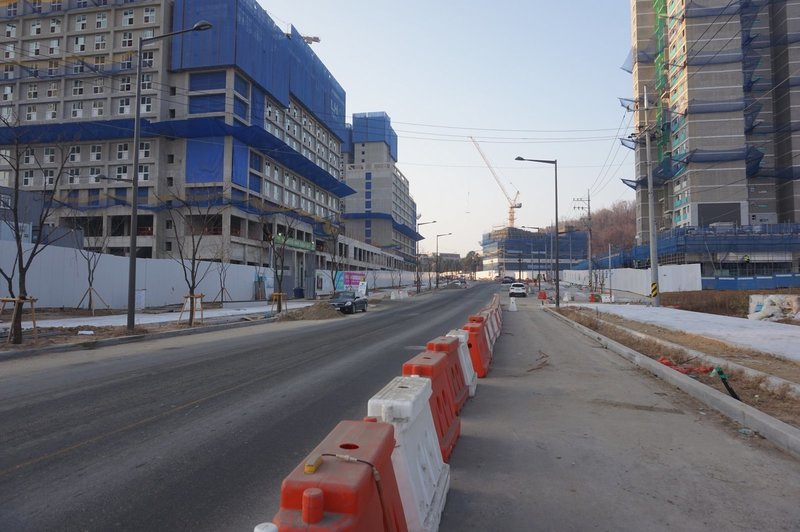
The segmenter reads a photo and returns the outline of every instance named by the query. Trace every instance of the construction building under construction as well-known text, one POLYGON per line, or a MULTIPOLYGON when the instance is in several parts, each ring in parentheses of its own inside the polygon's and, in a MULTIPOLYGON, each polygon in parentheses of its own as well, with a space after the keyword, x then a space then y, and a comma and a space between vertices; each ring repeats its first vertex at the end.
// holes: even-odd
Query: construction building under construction
MULTIPOLYGON (((533 231, 512 227, 495 228, 489 233, 484 234, 481 242, 484 271, 491 271, 500 277, 505 275, 521 278, 536 278, 538 273, 546 277, 551 276, 555 266, 555 231, 533 231)), ((560 269, 569 269, 574 265, 586 260, 588 245, 588 232, 576 231, 572 226, 562 226, 558 236, 559 260, 560 269)))

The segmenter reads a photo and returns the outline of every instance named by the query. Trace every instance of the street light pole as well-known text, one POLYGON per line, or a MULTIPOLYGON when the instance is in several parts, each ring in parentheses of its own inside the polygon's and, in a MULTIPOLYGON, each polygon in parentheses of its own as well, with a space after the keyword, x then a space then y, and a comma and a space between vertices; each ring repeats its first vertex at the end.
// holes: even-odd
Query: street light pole
POLYGON ((454 234, 451 232, 449 233, 437 234, 436 237, 436 277, 435 286, 438 290, 439 284, 439 274, 440 267, 439 244, 439 238, 443 236, 448 236, 454 234))
MULTIPOLYGON (((418 241, 417 241, 415 246, 416 270, 416 289, 418 295, 421 291, 421 277, 419 256, 418 241)), ((429 224, 438 223, 435 219, 434 221, 420 222, 416 223, 417 234, 420 226, 429 224)))
POLYGON ((558 228, 559 224, 558 209, 558 185, 557 160, 526 159, 518 155, 514 160, 533 162, 553 165, 554 169, 554 191, 555 213, 555 243, 554 247, 555 261, 555 296, 556 300, 555 302, 556 308, 560 308, 560 294, 559 251, 559 245, 558 228))
MULTIPOLYGON (((541 267, 541 254, 544 253, 540 251, 536 251, 537 259, 537 275, 536 273, 537 281, 537 290, 541 291, 541 281, 540 277, 541 267)), ((521 228, 528 229, 534 229, 538 232, 541 232, 541 227, 528 226, 522 225, 521 228)), ((534 240, 535 239, 531 238, 531 255, 533 260, 534 249, 534 240)), ((531 261, 531 269, 533 269, 533 264, 531 261)))
POLYGON ((135 327, 136 262, 138 223, 138 182, 139 148, 141 132, 141 85, 142 51, 144 44, 180 34, 196 31, 203 31, 211 28, 212 24, 202 19, 189 28, 156 36, 146 37, 139 36, 137 49, 135 102, 133 147, 134 151, 133 163, 132 192, 130 201, 131 207, 129 254, 129 268, 127 314, 127 329, 132 332, 135 327))

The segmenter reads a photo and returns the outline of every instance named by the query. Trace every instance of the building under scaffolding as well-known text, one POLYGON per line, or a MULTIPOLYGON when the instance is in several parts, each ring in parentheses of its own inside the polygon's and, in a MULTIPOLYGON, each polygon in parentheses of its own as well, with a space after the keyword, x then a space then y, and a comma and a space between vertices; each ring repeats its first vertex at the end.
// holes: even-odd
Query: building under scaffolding
MULTIPOLYGON (((507 275, 519 278, 535 278, 538 272, 545 276, 552 275, 555 265, 555 231, 535 232, 513 227, 503 227, 484 234, 481 242, 483 257, 483 271, 492 271, 499 276, 507 275)), ((571 227, 564 227, 559 233, 559 255, 560 269, 570 269, 572 265, 586 259, 587 253, 588 233, 580 231, 576 231, 571 227)))
POLYGON ((793 110, 800 106, 800 77, 792 64, 800 49, 800 31, 794 22, 800 15, 800 1, 786 0, 632 0, 632 49, 630 70, 633 75, 634 98, 626 103, 634 111, 637 131, 626 144, 636 151, 636 179, 627 183, 637 192, 637 238, 640 243, 649 242, 648 224, 647 168, 651 165, 655 188, 655 220, 658 231, 691 227, 706 227, 719 223, 741 226, 762 226, 766 224, 795 224, 800 222, 800 168, 794 155, 800 148, 800 121, 793 110), (650 153, 646 154, 645 138, 650 137, 650 153))

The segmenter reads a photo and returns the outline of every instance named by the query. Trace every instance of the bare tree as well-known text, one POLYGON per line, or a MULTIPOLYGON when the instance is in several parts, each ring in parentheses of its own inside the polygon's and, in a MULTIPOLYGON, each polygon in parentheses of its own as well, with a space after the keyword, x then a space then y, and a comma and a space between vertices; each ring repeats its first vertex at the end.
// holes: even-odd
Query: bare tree
POLYGON ((287 244, 294 236, 298 219, 293 211, 285 209, 279 209, 277 214, 272 214, 276 221, 276 231, 272 232, 270 223, 269 228, 265 227, 267 241, 272 259, 272 264, 275 274, 275 293, 279 294, 277 302, 277 312, 280 313, 283 309, 282 304, 283 284, 285 269, 287 244))
MULTIPOLYGON (((82 242, 76 242, 76 253, 80 255, 86 265, 87 279, 87 288, 77 306, 78 308, 88 298, 88 306, 93 317, 95 313, 95 304, 94 297, 97 296, 108 308, 109 306, 94 288, 95 272, 106 250, 112 230, 104 231, 102 217, 96 216, 90 216, 83 213, 61 220, 65 225, 73 230, 73 235, 82 237, 82 242)), ((123 222, 118 222, 120 226, 123 222)))
POLYGON ((9 295, 15 300, 11 325, 11 342, 16 345, 23 342, 22 321, 24 302, 30 301, 27 283, 27 275, 35 259, 53 240, 46 225, 57 206, 55 196, 70 160, 70 147, 60 145, 35 148, 36 141, 12 118, 0 117, 1 142, 4 146, 0 153, 0 161, 9 167, 7 174, 9 196, 3 221, 9 228, 14 240, 15 253, 11 268, 0 268, 0 274, 6 282, 9 295), (25 241, 27 222, 32 225, 30 244, 25 241), (22 186, 30 186, 36 190, 23 193, 22 186))
POLYGON ((209 272, 211 264, 201 259, 205 238, 210 235, 220 235, 222 230, 222 213, 227 207, 224 192, 221 188, 189 188, 183 195, 176 193, 169 198, 159 199, 169 206, 167 212, 172 226, 174 241, 168 251, 175 260, 180 263, 188 291, 189 307, 189 326, 193 326, 196 308, 197 288, 209 272))
POLYGON ((323 223, 323 229, 327 236, 323 241, 323 251, 327 253, 330 257, 330 268, 328 271, 331 281, 333 291, 336 292, 336 279, 339 273, 343 271, 346 265, 345 243, 341 242, 339 237, 344 234, 344 226, 340 223, 334 220, 325 220, 323 223))

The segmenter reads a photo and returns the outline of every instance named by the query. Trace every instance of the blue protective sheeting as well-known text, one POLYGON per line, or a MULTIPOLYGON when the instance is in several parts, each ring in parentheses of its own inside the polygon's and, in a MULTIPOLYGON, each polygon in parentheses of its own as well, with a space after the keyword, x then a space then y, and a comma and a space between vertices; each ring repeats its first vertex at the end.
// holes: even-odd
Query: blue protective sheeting
POLYGON ((233 144, 233 163, 232 182, 246 188, 248 179, 249 150, 247 145, 237 139, 234 139, 233 144))
POLYGON ((385 112, 372 112, 370 113, 357 113, 353 115, 352 138, 352 143, 377 142, 385 142, 389 148, 394 161, 398 161, 398 140, 397 135, 391 125, 391 119, 385 112))
MULTIPOLYGON (((198 118, 192 119, 171 121, 148 124, 143 129, 163 136, 179 138, 196 138, 220 136, 232 136, 241 143, 251 147, 272 158, 282 165, 304 177, 325 190, 339 197, 344 197, 354 194, 355 190, 343 183, 291 148, 281 140, 259 127, 253 126, 231 126, 226 124, 220 118, 198 118)), ((246 182, 246 174, 248 163, 246 152, 242 157, 245 175, 242 185, 246 182)))
POLYGON ((292 28, 289 36, 275 24, 256 0, 174 0, 173 32, 191 27, 198 20, 208 20, 213 26, 209 31, 191 32, 173 37, 171 64, 172 70, 205 69, 223 67, 237 67, 259 87, 288 109, 290 101, 289 94, 293 95, 335 134, 341 141, 345 135, 345 91, 296 30, 292 28))
POLYGON ((187 140, 186 157, 186 183, 222 182, 224 178, 224 137, 207 137, 207 138, 187 140))
POLYGON ((777 274, 772 276, 744 277, 703 277, 701 280, 703 290, 772 290, 782 288, 800 288, 800 274, 777 274))

